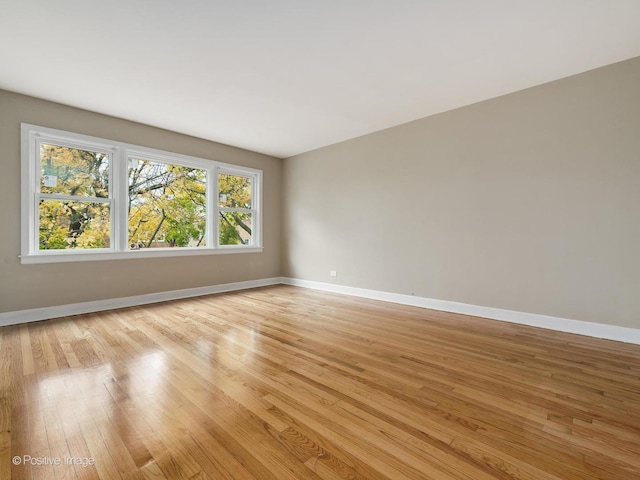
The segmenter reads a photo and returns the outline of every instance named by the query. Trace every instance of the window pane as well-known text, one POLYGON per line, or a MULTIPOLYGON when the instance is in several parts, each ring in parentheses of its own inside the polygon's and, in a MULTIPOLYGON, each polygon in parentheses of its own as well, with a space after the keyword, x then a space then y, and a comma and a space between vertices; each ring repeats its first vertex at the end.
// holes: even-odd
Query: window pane
POLYGON ((110 209, 109 204, 103 203, 59 201, 46 199, 39 202, 39 246, 40 250, 63 249, 81 249, 110 248, 110 209))
POLYGON ((252 213, 228 212, 220 212, 219 229, 219 245, 250 245, 252 236, 252 213))
POLYGON ((243 176, 223 174, 219 174, 219 205, 222 207, 239 208, 252 209, 252 183, 251 178, 243 176))
POLYGON ((78 196, 90 196, 104 198, 108 198, 109 162, 109 156, 105 153, 58 146, 50 144, 40 144, 40 169, 41 173, 40 192, 78 196))
POLYGON ((170 247, 206 247, 206 170, 185 167, 138 159, 129 159, 128 245, 130 249, 170 247))

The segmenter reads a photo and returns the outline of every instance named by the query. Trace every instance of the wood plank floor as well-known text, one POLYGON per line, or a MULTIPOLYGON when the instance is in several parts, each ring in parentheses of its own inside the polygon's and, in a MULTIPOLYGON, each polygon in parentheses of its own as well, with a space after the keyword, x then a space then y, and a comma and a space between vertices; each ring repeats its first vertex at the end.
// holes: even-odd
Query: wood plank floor
POLYGON ((355 479, 460 479, 473 480, 640 479, 640 346, 285 286, 271 287, 0 328, 0 478, 67 479, 355 479))

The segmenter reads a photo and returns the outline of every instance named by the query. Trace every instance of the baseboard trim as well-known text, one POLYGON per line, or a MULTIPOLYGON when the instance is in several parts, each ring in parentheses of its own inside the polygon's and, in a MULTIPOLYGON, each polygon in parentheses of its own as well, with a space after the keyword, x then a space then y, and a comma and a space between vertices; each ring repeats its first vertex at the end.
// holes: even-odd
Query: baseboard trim
POLYGON ((486 318, 570 333, 636 344, 640 344, 640 329, 636 329, 595 323, 569 319, 475 305, 386 292, 326 283, 283 277, 280 281, 285 284, 295 286, 354 296, 419 307, 486 318))
POLYGON ((0 326, 5 326, 81 314, 135 306, 193 297, 248 289, 279 284, 283 284, 394 303, 474 316, 559 331, 636 344, 640 344, 640 329, 636 329, 543 315, 427 298, 320 282, 284 277, 269 278, 231 283, 118 298, 0 313, 0 326))
POLYGON ((255 280, 169 291, 125 297, 64 305, 31 309, 11 312, 0 313, 0 326, 6 326, 68 316, 155 303, 186 298, 248 289, 278 284, 282 283, 282 279, 277 277, 255 280))

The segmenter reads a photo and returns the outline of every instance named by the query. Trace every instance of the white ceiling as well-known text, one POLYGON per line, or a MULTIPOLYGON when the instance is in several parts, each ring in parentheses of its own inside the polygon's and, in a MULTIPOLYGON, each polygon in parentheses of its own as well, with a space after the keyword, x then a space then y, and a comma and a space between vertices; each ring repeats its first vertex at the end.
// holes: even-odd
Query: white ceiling
POLYGON ((284 158, 340 141, 640 55, 640 0, 245 0, 227 1, 205 0, 0 0, 0 88, 19 92, 284 158))

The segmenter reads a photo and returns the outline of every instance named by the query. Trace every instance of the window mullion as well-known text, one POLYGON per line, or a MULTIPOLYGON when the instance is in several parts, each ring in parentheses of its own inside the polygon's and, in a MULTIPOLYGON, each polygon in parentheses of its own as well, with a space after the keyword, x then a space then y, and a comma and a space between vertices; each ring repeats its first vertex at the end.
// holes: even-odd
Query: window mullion
POLYGON ((209 246, 215 248, 219 247, 219 179, 218 181, 219 170, 216 165, 207 172, 212 178, 208 181, 207 190, 208 194, 207 201, 208 212, 212 212, 208 216, 209 219, 207 231, 209 246))
POLYGON ((114 230, 115 243, 114 248, 118 251, 126 251, 128 248, 128 192, 128 162, 127 151, 123 148, 117 148, 114 154, 113 171, 113 187, 112 194, 114 198, 113 226, 114 230))

